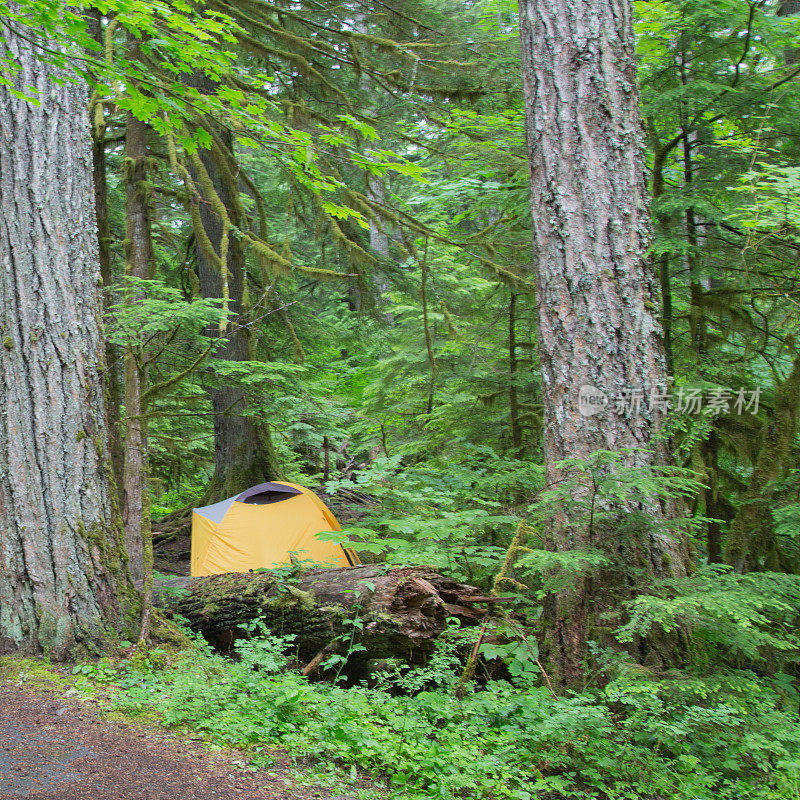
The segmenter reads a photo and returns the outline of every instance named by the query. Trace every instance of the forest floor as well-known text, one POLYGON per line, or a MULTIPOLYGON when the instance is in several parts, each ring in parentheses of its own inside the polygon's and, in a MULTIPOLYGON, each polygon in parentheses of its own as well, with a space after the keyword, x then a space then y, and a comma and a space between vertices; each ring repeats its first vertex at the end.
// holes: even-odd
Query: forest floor
POLYGON ((330 790, 298 785, 297 774, 289 760, 277 754, 271 770, 249 770, 243 757, 234 751, 214 751, 198 739, 178 736, 154 725, 134 724, 105 715, 92 699, 64 695, 63 688, 23 687, 16 681, 0 681, 0 800, 235 800, 356 800, 330 790))

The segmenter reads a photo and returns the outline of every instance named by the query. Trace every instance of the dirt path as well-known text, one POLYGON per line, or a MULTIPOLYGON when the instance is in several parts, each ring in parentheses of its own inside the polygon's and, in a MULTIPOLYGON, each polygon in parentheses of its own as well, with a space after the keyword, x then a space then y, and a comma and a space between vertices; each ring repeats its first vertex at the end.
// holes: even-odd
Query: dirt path
POLYGON ((342 795, 332 796, 328 790, 293 786, 288 763, 279 763, 270 773, 245 771, 236 754, 214 752, 196 740, 177 737, 159 728, 136 726, 106 719, 91 705, 53 693, 26 690, 12 683, 0 683, 0 800, 235 800, 356 800, 342 795))

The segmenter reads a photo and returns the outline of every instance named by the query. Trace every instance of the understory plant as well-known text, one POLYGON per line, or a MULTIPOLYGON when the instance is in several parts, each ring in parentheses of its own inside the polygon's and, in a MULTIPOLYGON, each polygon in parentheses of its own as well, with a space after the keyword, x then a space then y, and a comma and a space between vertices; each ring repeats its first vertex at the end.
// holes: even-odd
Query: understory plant
POLYGON ((259 635, 237 643, 238 660, 221 657, 204 644, 168 658, 161 654, 106 663, 81 680, 95 680, 112 686, 111 707, 131 715, 156 713, 165 726, 183 726, 220 744, 248 749, 253 765, 269 766, 280 746, 296 759, 337 765, 386 783, 383 796, 392 800, 418 800, 435 797, 470 800, 532 800, 536 798, 715 800, 773 800, 796 796, 800 785, 800 721, 796 713, 798 697, 786 677, 764 678, 745 670, 727 670, 707 678, 687 672, 655 675, 612 653, 597 653, 598 663, 604 659, 611 680, 603 686, 557 696, 528 671, 516 681, 473 681, 461 701, 453 693, 461 666, 454 654, 455 640, 445 637, 438 656, 427 667, 397 670, 369 685, 346 686, 308 681, 293 668, 291 638, 259 635))

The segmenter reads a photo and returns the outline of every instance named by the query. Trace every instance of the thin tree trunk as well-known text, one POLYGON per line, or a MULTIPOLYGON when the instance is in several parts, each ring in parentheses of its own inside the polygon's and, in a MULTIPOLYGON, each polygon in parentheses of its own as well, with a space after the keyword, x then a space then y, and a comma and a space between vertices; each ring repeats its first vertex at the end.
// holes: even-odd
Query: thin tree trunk
MULTIPOLYGON (((662 341, 665 358, 665 366, 668 376, 674 375, 674 361, 672 341, 672 330, 673 310, 670 265, 670 254, 666 251, 658 258, 658 266, 662 313, 661 315, 662 341)), ((654 156, 653 161, 652 195, 655 202, 664 194, 664 160, 668 151, 663 150, 654 125, 651 121, 650 126, 654 156)), ((660 213, 657 220, 659 228, 665 236, 669 234, 669 220, 666 214, 660 213)))
MULTIPOLYGON (((103 300, 106 308, 114 302, 111 291, 113 278, 112 273, 111 233, 109 219, 105 137, 106 129, 102 103, 96 102, 92 109, 91 129, 92 135, 93 179, 99 250, 100 272, 104 289, 103 300)), ((107 413, 110 452, 115 484, 121 502, 124 471, 124 459, 122 439, 121 408, 122 389, 118 364, 121 357, 117 347, 106 341, 105 346, 107 413)), ((102 13, 92 9, 88 14, 93 38, 102 46, 104 42, 104 32, 102 24, 102 13)))
MULTIPOLYGON (((100 265, 104 304, 107 306, 113 304, 110 243, 111 237, 108 214, 105 145, 102 140, 105 132, 99 132, 99 138, 93 138, 93 167, 98 235, 100 246, 100 265)), ((105 347, 107 410, 110 453, 115 485, 121 498, 124 470, 124 457, 122 441, 121 402, 122 389, 118 364, 120 357, 119 348, 107 342, 105 347)))
POLYGON ((434 341, 429 319, 428 300, 427 288, 429 275, 427 260, 428 250, 428 243, 426 238, 423 256, 420 263, 421 273, 421 297, 423 320, 423 329, 427 355, 430 370, 429 387, 426 409, 427 416, 431 414, 433 409, 435 387, 437 374, 437 367, 434 349, 434 341))
POLYGON ((517 388, 516 381, 517 377, 516 330, 516 305, 517 295, 511 291, 509 306, 509 409, 512 444, 515 456, 520 456, 522 449, 522 432, 519 420, 519 412, 517 388))
POLYGON ((662 305, 662 314, 661 318, 662 330, 662 338, 665 357, 665 369, 668 376, 674 376, 674 358, 672 342, 672 323, 673 315, 672 292, 669 253, 663 253, 659 258, 658 266, 662 305))
MULTIPOLYGON (((701 372, 704 367, 703 362, 706 356, 708 344, 707 325, 703 300, 703 289, 700 272, 700 261, 698 255, 699 238, 694 206, 689 206, 684 213, 688 247, 687 252, 687 261, 690 285, 690 333, 691 341, 701 372)), ((688 127, 686 111, 682 109, 681 141, 683 160, 684 186, 690 193, 694 178, 694 167, 692 153, 692 147, 694 139, 693 133, 688 127)), ((680 74, 682 86, 689 83, 685 65, 687 55, 681 53, 680 74)))
MULTIPOLYGON (((389 220, 379 217, 377 219, 369 218, 369 247, 380 256, 380 261, 375 265, 372 276, 375 298, 369 298, 370 307, 377 304, 385 322, 391 324, 394 320, 393 315, 386 312, 385 307, 391 287, 391 282, 386 271, 390 256, 389 220)), ((369 202, 381 207, 385 207, 388 178, 367 171, 365 175, 365 195, 369 202)), ((366 75, 362 75, 360 83, 362 113, 369 115, 377 115, 379 110, 376 100, 377 95, 375 83, 366 75)), ((370 35, 369 5, 363 5, 355 14, 355 29, 359 34, 370 35)), ((354 311, 360 309, 366 304, 360 294, 366 287, 360 277, 358 281, 350 284, 348 291, 358 297, 354 311)))
POLYGON ((705 506, 705 516, 715 521, 708 522, 707 535, 707 558, 709 563, 722 563, 722 535, 720 519, 723 513, 722 505, 719 501, 719 482, 718 461, 719 439, 713 427, 707 439, 703 444, 702 456, 706 472, 706 481, 709 487, 704 490, 705 506))
POLYGON ((99 275, 86 88, 39 59, 33 47, 6 29, 4 51, 19 61, 22 69, 11 77, 15 88, 36 87, 42 100, 38 106, 20 99, 0 85, 0 400, 3 410, 0 420, 0 652, 48 653, 55 658, 99 645, 113 627, 119 627, 135 596, 127 577, 126 558, 120 521, 112 512, 109 457, 101 375, 103 355, 100 327, 99 275))
MULTIPOLYGON (((146 411, 142 403, 145 380, 143 354, 128 345, 124 355, 125 440, 124 445, 123 514, 126 546, 129 554, 131 574, 137 585, 145 581, 145 551, 150 540, 150 532, 146 427, 146 411)), ((151 230, 146 190, 147 126, 129 112, 126 121, 125 171, 126 181, 126 275, 144 280, 150 277, 151 247, 151 230)), ((129 294, 131 303, 136 303, 140 297, 129 294)))
MULTIPOLYGON (((390 238, 386 226, 387 222, 370 219, 369 224, 369 233, 370 247, 383 258, 388 260, 390 252, 390 238)), ((385 196, 386 192, 384 179, 367 172, 366 183, 366 195, 369 200, 377 205, 384 206, 386 201, 385 196)), ((378 288, 382 293, 388 290, 388 286, 378 288)))
MULTIPOLYGON (((704 288, 699 254, 700 240, 694 205, 685 209, 684 218, 687 246, 686 260, 689 278, 689 310, 690 341, 700 374, 704 374, 708 355, 708 324, 704 301, 704 288)), ((699 446, 699 453, 706 476, 707 488, 703 489, 703 499, 706 516, 717 521, 721 510, 718 493, 719 476, 717 459, 718 439, 712 426, 707 440, 699 446)), ((680 138, 683 166, 684 188, 687 195, 692 195, 695 171, 693 149, 697 136, 688 126, 688 115, 682 108, 680 138)), ((707 558, 709 563, 720 563, 722 559, 722 534, 720 521, 708 522, 706 534, 707 558)), ((689 82, 686 66, 687 58, 686 53, 681 53, 679 66, 681 82, 685 87, 689 82)))
MULTIPOLYGON (((646 197, 630 1, 623 0, 565 3, 560 0, 519 0, 520 13, 538 309, 538 341, 543 385, 546 480, 553 487, 571 476, 557 465, 566 457, 585 459, 598 450, 624 451, 624 465, 645 467, 666 462, 665 448, 651 437, 661 421, 661 410, 650 402, 617 413, 614 400, 636 390, 646 394, 653 386, 665 387, 666 373, 657 314, 656 278, 646 256, 651 234, 646 197), (598 413, 584 417, 577 406, 581 387, 597 387, 612 401, 598 413)), ((649 505, 623 508, 621 512, 638 512, 651 523, 639 536, 614 525, 595 527, 571 521, 568 510, 557 519, 549 536, 549 547, 559 551, 600 548, 614 566, 595 582, 584 572, 569 588, 550 598, 553 662, 567 683, 579 682, 589 628, 609 625, 602 613, 616 610, 613 588, 633 579, 625 570, 635 569, 639 575, 682 575, 687 559, 685 544, 659 528, 669 511, 655 501, 649 505)), ((578 501, 593 496, 590 484, 575 494, 578 501)))
MULTIPOLYGON (((390 236, 387 228, 388 222, 384 220, 369 219, 369 237, 371 249, 380 255, 383 261, 388 262, 390 257, 390 236)), ((386 200, 386 191, 385 178, 374 175, 368 172, 366 178, 366 197, 372 202, 380 206, 385 206, 386 200)), ((374 279, 379 301, 383 304, 387 302, 388 295, 391 288, 391 282, 383 265, 378 265, 375 270, 374 279)), ((393 315, 381 309, 384 320, 391 324, 394 320, 393 315)))

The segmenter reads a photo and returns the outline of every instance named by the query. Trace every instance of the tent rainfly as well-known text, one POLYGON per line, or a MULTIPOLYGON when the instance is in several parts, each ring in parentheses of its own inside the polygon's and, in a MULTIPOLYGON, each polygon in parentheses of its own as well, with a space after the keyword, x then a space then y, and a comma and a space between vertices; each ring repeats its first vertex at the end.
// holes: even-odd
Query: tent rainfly
POLYGON ((302 486, 284 482, 270 482, 257 485, 237 495, 208 506, 193 509, 191 547, 191 576, 198 576, 247 571, 260 568, 270 568, 291 563, 293 558, 337 566, 346 566, 361 563, 355 553, 336 543, 317 539, 316 533, 342 530, 333 514, 314 492, 302 486))

